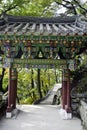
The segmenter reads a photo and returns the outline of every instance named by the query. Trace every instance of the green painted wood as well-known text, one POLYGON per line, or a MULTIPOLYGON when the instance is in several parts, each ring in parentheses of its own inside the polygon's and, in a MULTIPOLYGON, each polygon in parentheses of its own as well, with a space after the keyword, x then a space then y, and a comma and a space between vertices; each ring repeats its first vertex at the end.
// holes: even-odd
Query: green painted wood
POLYGON ((76 60, 68 60, 54 59, 56 60, 50 59, 25 59, 11 58, 4 58, 0 60, 0 68, 4 67, 5 68, 11 68, 9 67, 16 68, 57 68, 64 69, 62 68, 66 69, 67 68, 67 64, 70 68, 71 69, 75 69, 76 65, 76 60))
POLYGON ((46 65, 51 64, 60 65, 64 65, 68 62, 65 60, 60 60, 46 59, 13 59, 13 63, 16 64, 14 63, 19 64, 23 64, 21 63, 26 64, 31 64, 44 65, 42 64, 46 65))
POLYGON ((13 62, 12 67, 15 68, 15 67, 18 68, 58 68, 56 67, 61 68, 66 68, 67 66, 67 61, 65 60, 60 60, 46 59, 13 59, 13 62))
POLYGON ((1 35, 0 33, 0 40, 34 40, 36 41, 45 40, 45 41, 49 40, 47 41, 51 40, 56 41, 54 40, 60 41, 61 40, 65 40, 65 39, 69 41, 75 40, 78 41, 78 40, 85 41, 86 40, 87 42, 87 35, 82 36, 78 35, 69 36, 71 35, 64 36, 60 35, 56 36, 49 36, 51 35, 47 36, 42 36, 38 35, 40 36, 26 35, 5 35, 7 34, 1 35))
MULTIPOLYGON (((64 36, 50 36, 52 35, 46 36, 42 36, 26 35, 0 35, 0 45, 1 49, 4 53, 4 58, 5 56, 7 59, 10 54, 10 58, 15 58, 17 55, 19 50, 21 49, 23 53, 23 57, 26 59, 31 58, 33 59, 32 63, 35 59, 41 59, 39 58, 45 59, 49 61, 50 57, 53 61, 58 56, 58 52, 60 51, 65 59, 71 59, 75 58, 75 56, 79 53, 80 49, 84 49, 86 45, 87 41, 87 35, 81 36, 76 35, 74 36, 68 36, 70 35, 64 36)), ((44 65, 43 61, 42 63, 42 64, 44 65)), ((40 64, 39 61, 38 63, 40 64)), ((1 56, 2 58, 2 55, 1 56)))

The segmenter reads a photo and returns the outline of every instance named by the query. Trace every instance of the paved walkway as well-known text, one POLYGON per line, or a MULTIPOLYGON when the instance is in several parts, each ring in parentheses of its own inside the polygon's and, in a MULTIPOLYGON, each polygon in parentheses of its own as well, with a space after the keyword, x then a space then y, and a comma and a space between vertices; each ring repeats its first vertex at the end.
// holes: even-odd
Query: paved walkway
POLYGON ((48 97, 44 100, 39 103, 41 104, 48 105, 52 105, 54 96, 57 92, 59 88, 60 89, 61 88, 61 84, 57 83, 59 84, 55 84, 53 89, 51 91, 48 97))
POLYGON ((79 119, 75 118, 74 118, 71 120, 62 120, 59 113, 60 107, 61 106, 51 105, 20 105, 19 107, 18 105, 19 113, 16 118, 14 117, 11 119, 6 119, 5 117, 1 120, 0 121, 0 130, 82 130, 81 123, 79 119))

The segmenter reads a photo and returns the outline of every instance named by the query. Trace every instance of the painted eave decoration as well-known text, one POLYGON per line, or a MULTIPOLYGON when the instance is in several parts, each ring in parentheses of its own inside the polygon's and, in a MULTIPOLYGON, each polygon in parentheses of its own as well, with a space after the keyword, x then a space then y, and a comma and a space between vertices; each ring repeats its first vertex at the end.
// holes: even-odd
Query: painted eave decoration
MULTIPOLYGON (((21 61, 23 63, 22 59, 33 59, 32 62, 33 67, 34 67, 33 60, 37 60, 38 58, 38 64, 39 62, 42 66, 41 62, 42 60, 46 60, 46 64, 42 64, 45 65, 50 64, 50 59, 54 61, 55 60, 61 59, 68 60, 75 59, 76 55, 80 54, 81 53, 87 49, 87 24, 86 20, 81 20, 83 19, 79 16, 66 16, 60 17, 62 16, 56 17, 46 18, 40 17, 20 16, 14 16, 6 14, 3 14, 1 19, 0 20, 0 53, 1 57, 0 57, 2 60, 4 56, 5 57, 3 61, 5 61, 7 57, 14 61, 14 62, 8 64, 12 64, 11 65, 17 62, 18 66, 19 65, 18 61, 14 60, 16 59, 20 59, 20 63, 21 61), (48 62, 49 59, 49 64, 48 62)), ((24 66, 31 64, 29 60, 27 65, 24 60, 24 66)), ((55 64, 57 63, 55 62, 51 62, 55 64)), ((39 66, 39 64, 35 65, 38 66, 39 66)))

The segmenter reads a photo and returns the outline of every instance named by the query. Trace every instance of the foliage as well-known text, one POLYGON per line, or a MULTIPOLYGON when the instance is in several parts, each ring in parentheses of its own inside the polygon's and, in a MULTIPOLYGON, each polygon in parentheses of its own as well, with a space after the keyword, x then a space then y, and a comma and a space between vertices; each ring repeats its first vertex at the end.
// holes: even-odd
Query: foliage
POLYGON ((72 1, 64 0, 48 0, 50 1, 44 0, 20 0, 22 1, 18 0, 1 0, 0 3, 0 12, 2 15, 2 12, 11 14, 20 15, 41 16, 52 16, 56 14, 59 15, 58 12, 58 10, 61 14, 63 13, 62 10, 64 10, 65 7, 66 9, 64 13, 65 14, 81 14, 86 16, 87 14, 87 2, 84 2, 86 3, 76 0, 70 0, 72 1))
POLYGON ((3 93, 7 91, 8 81, 8 69, 0 68, 0 91, 4 92, 3 93))
POLYGON ((72 85, 73 87, 77 87, 79 92, 84 93, 82 92, 87 92, 87 55, 83 54, 82 53, 82 57, 81 55, 82 59, 80 65, 76 71, 72 72, 72 77, 73 81, 72 79, 72 85))
POLYGON ((3 80, 3 89, 7 89, 8 81, 8 69, 6 69, 5 72, 3 80))
MULTIPOLYGON (((36 100, 39 99, 38 87, 37 78, 37 69, 33 69, 33 74, 31 77, 31 69, 27 69, 27 70, 25 69, 23 69, 19 71, 18 76, 18 90, 17 94, 18 92, 18 98, 19 96, 20 103, 27 104, 32 103, 36 100), (31 81, 33 77, 34 84, 34 88, 32 88, 32 83, 31 81)), ((54 69, 41 69, 41 73, 40 77, 41 83, 41 88, 42 96, 45 96, 49 90, 53 87, 56 82, 55 80, 55 76, 54 69)))

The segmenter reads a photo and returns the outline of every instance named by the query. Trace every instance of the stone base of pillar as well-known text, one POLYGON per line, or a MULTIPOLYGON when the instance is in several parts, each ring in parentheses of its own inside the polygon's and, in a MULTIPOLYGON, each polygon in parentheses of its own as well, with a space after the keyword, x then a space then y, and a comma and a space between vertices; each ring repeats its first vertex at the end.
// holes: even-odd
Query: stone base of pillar
POLYGON ((67 120, 68 119, 72 119, 72 113, 67 113, 65 109, 60 109, 60 114, 62 119, 67 120))
POLYGON ((72 113, 69 113, 65 112, 65 119, 72 119, 72 113))
POLYGON ((6 112, 6 118, 11 118, 12 116, 12 112, 6 112))
POLYGON ((9 118, 16 117, 18 113, 18 109, 14 109, 10 112, 7 111, 6 114, 6 118, 9 118))

